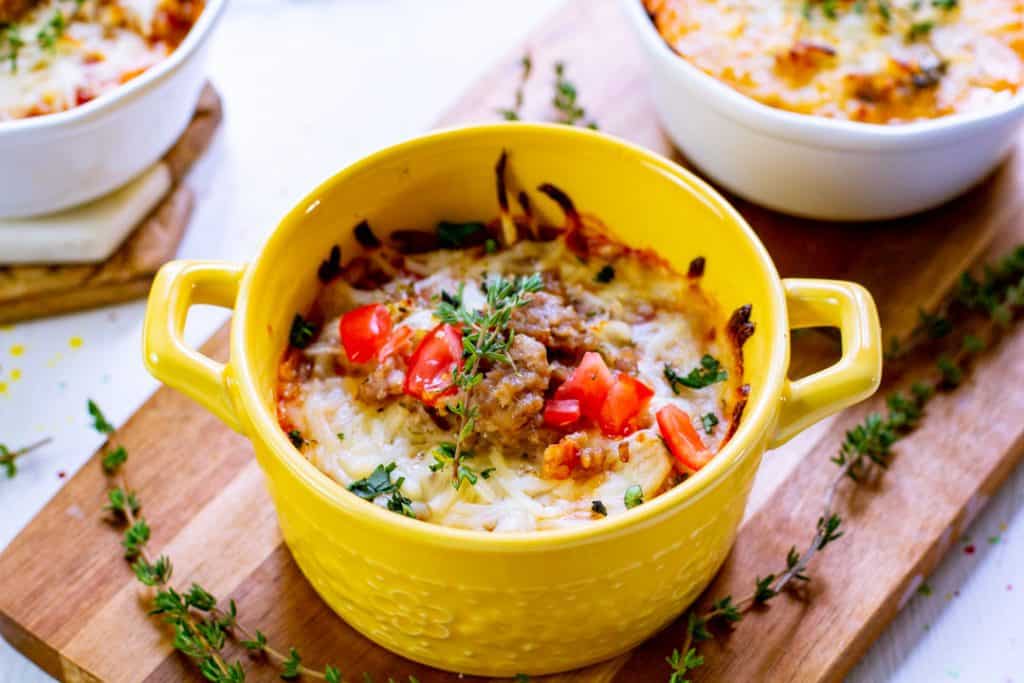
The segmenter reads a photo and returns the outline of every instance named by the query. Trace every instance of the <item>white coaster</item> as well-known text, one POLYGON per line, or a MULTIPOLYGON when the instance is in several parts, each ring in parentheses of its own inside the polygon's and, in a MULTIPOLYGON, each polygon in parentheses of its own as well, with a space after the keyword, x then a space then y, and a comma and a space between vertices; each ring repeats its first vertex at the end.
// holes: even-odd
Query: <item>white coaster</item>
POLYGON ((173 183, 166 163, 159 162, 131 182, 111 194, 86 204, 51 215, 24 219, 0 219, 0 264, 43 263, 47 264, 100 262, 109 257, 167 193, 173 183))

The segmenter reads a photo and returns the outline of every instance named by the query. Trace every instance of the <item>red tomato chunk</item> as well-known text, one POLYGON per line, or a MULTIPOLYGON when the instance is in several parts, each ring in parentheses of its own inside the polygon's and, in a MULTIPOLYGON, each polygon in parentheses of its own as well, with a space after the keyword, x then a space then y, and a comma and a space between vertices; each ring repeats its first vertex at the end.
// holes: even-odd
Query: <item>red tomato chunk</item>
POLYGON ((344 313, 340 321, 339 328, 342 345, 349 360, 355 363, 364 363, 372 360, 388 340, 392 329, 392 321, 387 308, 380 304, 369 304, 344 313))
POLYGON ((709 462, 713 455, 711 451, 707 449, 692 423, 690 416, 684 411, 673 405, 667 405, 658 410, 656 417, 661 433, 670 451, 677 461, 677 470, 686 473, 696 471, 709 462))
POLYGON ((435 406, 439 398, 456 393, 453 377, 454 370, 462 368, 463 348, 461 331, 457 327, 443 323, 433 329, 422 339, 410 358, 408 371, 403 388, 404 392, 428 405, 435 406))
POLYGON ((637 430, 635 418, 645 409, 654 393, 652 389, 633 377, 623 374, 616 376, 615 382, 609 390, 601 407, 597 422, 605 436, 625 436, 637 430))

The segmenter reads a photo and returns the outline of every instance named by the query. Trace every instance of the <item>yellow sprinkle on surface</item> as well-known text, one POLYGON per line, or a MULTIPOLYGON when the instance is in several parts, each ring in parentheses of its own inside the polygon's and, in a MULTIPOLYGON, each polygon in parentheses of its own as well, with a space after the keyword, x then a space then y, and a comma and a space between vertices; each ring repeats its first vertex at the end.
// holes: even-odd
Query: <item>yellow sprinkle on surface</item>
POLYGON ((14 368, 9 372, 9 377, 12 382, 20 380, 22 376, 22 372, 19 368, 14 368))
POLYGON ((7 393, 8 387, 7 383, 3 382, 0 382, 0 395, 4 395, 7 393))
POLYGON ((72 336, 69 341, 69 346, 74 349, 80 348, 84 344, 83 339, 79 336, 72 336))
POLYGON ((24 346, 21 344, 15 344, 10 347, 10 354, 15 357, 19 357, 23 355, 25 350, 24 346))

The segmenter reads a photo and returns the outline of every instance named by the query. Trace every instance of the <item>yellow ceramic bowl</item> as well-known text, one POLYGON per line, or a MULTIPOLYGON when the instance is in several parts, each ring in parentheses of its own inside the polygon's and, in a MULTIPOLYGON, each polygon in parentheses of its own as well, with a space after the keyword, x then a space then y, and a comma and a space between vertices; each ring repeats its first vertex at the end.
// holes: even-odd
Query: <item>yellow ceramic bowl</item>
MULTIPOLYGON (((881 360, 878 319, 870 296, 856 284, 817 280, 780 280, 765 249, 743 219, 711 188, 673 162, 603 134, 563 126, 509 123, 436 132, 376 153, 333 176, 300 202, 283 220, 250 266, 186 260, 163 267, 151 291, 144 334, 145 362, 155 377, 191 396, 252 441, 277 509, 283 535, 302 571, 326 602, 353 627, 383 646, 409 658, 444 669, 482 675, 542 674, 583 666, 629 650, 675 618, 704 590, 730 550, 762 452, 825 416, 870 395, 879 383, 881 360), (497 534, 453 529, 405 518, 357 498, 313 466, 291 444, 276 422, 274 393, 278 367, 294 313, 308 309, 318 288, 316 267, 336 242, 347 260, 359 252, 351 228, 364 217, 383 234, 392 229, 431 226, 441 219, 472 220, 497 216, 493 166, 504 148, 514 186, 530 189, 549 181, 567 191, 581 210, 597 215, 627 244, 655 249, 681 271, 698 254, 708 258, 704 283, 728 311, 750 302, 757 331, 745 346, 745 379, 753 388, 743 422, 733 439, 705 468, 678 487, 626 513, 571 530, 497 534), (230 361, 223 366, 184 346, 182 331, 189 306, 202 303, 234 308, 230 361), (799 381, 786 380, 792 327, 837 326, 845 348, 838 364, 799 381)), ((560 210, 539 193, 531 193, 537 208, 554 224, 561 222, 560 210)))

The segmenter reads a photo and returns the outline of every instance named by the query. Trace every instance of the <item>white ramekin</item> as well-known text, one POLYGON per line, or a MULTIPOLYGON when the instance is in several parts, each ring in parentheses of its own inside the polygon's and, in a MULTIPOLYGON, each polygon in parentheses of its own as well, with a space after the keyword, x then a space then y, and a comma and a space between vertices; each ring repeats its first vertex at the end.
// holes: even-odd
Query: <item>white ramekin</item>
POLYGON ((100 197, 123 185, 150 166, 170 148, 189 123, 205 80, 204 59, 208 44, 207 39, 225 7, 227 0, 209 0, 202 14, 180 46, 164 60, 124 85, 74 109, 49 115, 0 123, 0 218, 26 217, 51 213, 100 197))
POLYGON ((625 11, 638 36, 649 65, 654 103, 666 130, 686 157, 711 179, 736 194, 764 206, 790 214, 830 220, 863 220, 893 218, 928 209, 959 195, 986 177, 1011 150, 1024 115, 1024 93, 1017 96, 1005 106, 982 112, 949 116, 923 122, 890 126, 860 123, 798 114, 763 105, 699 70, 674 52, 662 38, 639 0, 623 0, 625 11))

